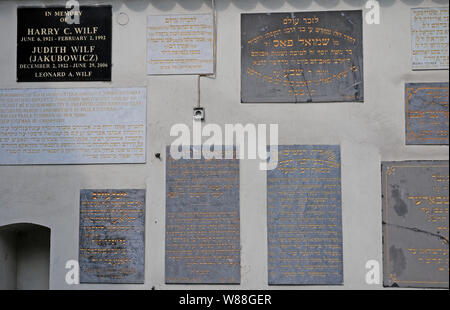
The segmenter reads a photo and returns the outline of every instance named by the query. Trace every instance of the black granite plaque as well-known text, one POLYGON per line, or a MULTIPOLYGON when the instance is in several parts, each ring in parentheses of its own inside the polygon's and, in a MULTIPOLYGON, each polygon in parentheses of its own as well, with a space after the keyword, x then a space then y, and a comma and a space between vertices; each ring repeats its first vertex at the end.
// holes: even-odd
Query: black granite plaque
POLYGON ((278 152, 278 168, 267 172, 268 238, 268 247, 269 285, 339 285, 343 283, 342 217, 341 210, 341 171, 340 146, 326 146, 280 145, 278 152))
POLYGON ((167 284, 240 284, 240 227, 239 204, 239 160, 234 159, 201 159, 174 159, 170 154, 170 147, 167 151, 166 186, 166 232, 165 279, 167 284))
POLYGON ((81 6, 79 10, 73 10, 62 7, 26 7, 18 8, 17 61, 17 82, 40 82, 81 81, 111 81, 111 48, 112 26, 112 6, 81 6), (79 23, 69 23, 79 17, 79 23), (65 21, 68 14, 70 22, 65 21))
POLYGON ((383 219, 384 285, 385 287, 449 288, 449 246, 448 242, 449 232, 448 212, 449 204, 449 161, 409 161, 405 162, 382 162, 383 219))
POLYGON ((449 145, 449 83, 409 83, 405 85, 405 108, 406 130, 406 145, 449 145))
POLYGON ((363 72, 362 11, 350 11, 305 12, 297 13, 243 14, 241 18, 241 40, 242 58, 241 71, 241 102, 246 103, 280 103, 335 102, 362 102, 364 98, 363 72))
POLYGON ((145 190, 137 189, 125 190, 81 190, 80 197, 80 230, 79 249, 80 283, 110 283, 133 284, 143 284, 145 277, 145 190))

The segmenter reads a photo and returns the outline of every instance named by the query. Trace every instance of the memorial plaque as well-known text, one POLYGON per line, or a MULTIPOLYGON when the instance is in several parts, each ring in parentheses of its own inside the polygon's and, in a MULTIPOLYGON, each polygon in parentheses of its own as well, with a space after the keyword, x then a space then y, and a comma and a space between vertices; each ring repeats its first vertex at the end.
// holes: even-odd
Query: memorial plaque
POLYGON ((405 162, 382 162, 383 217, 384 286, 389 287, 444 288, 449 288, 449 246, 448 242, 449 232, 449 161, 407 161, 405 162))
POLYGON ((269 285, 343 285, 343 260, 342 237, 340 146, 323 146, 281 145, 278 151, 278 168, 267 172, 268 241, 268 259, 269 285))
POLYGON ((145 272, 145 190, 137 189, 130 190, 80 190, 80 234, 79 249, 80 283, 103 283, 144 284, 145 272))
POLYGON ((147 71, 149 75, 190 74, 214 74, 214 37, 213 16, 210 14, 198 14, 196 15, 160 15, 148 16, 148 21, 147 40, 148 44, 147 51, 147 71))
POLYGON ((43 164, 60 164, 145 163, 146 139, 146 88, 86 88, 84 89, 28 89, 0 90, 0 165, 43 164))
POLYGON ((17 82, 50 82, 73 81, 111 81, 112 6, 81 6, 79 10, 62 7, 24 7, 18 8, 17 58, 17 82))
POLYGON ((165 278, 167 284, 240 284, 240 226, 239 203, 239 159, 179 159, 172 158, 169 146, 167 152, 166 191, 166 259, 165 278))
POLYGON ((432 144, 437 145, 449 145, 449 83, 410 83, 405 85, 406 137, 406 145, 432 144))
POLYGON ((412 52, 412 66, 413 70, 422 70, 445 69, 449 68, 449 7, 442 7, 440 8, 417 8, 411 10, 411 30, 412 52))
POLYGON ((363 68, 362 21, 362 11, 329 11, 292 13, 242 14, 241 19, 241 47, 242 51, 241 78, 241 102, 246 103, 305 103, 328 102, 363 102, 364 98, 363 68))

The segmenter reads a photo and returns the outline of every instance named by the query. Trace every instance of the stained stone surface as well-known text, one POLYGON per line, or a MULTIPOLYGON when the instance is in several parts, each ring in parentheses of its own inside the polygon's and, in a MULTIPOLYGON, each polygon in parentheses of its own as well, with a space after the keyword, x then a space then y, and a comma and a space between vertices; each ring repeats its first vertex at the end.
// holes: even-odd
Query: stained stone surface
POLYGON ((168 146, 167 151, 166 182, 166 236, 165 279, 167 284, 240 284, 240 233, 239 188, 239 159, 207 159, 203 156, 199 159, 173 159, 168 146))
POLYGON ((273 13, 241 14, 241 102, 246 103, 305 103, 328 102, 364 102, 362 11, 341 11, 273 13))
POLYGON ((342 214, 341 209, 341 172, 340 147, 321 145, 316 146, 294 145, 279 145, 279 163, 277 169, 267 172, 268 240, 268 247, 269 285, 338 285, 343 284, 342 214))
POLYGON ((110 283, 133 284, 143 284, 145 279, 145 189, 111 190, 89 190, 85 189, 80 191, 80 234, 79 249, 80 283, 110 283))
POLYGON ((406 130, 406 145, 419 145, 423 144, 434 145, 449 145, 449 83, 407 83, 405 87, 405 108, 406 130))
POLYGON ((404 162, 382 162, 383 235, 384 286, 393 287, 444 288, 448 288, 449 273, 448 218, 449 196, 449 161, 406 161, 404 162))

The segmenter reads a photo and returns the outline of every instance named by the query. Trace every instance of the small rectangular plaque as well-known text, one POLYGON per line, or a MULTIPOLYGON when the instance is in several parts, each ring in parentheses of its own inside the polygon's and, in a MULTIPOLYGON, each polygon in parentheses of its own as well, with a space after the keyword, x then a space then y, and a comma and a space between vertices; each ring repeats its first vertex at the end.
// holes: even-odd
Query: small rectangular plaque
POLYGON ((383 218, 384 286, 391 287, 444 288, 449 288, 449 220, 448 216, 449 202, 449 161, 407 161, 405 162, 382 162, 383 218))
POLYGON ((140 189, 124 190, 112 190, 80 190, 80 234, 79 249, 80 283, 114 283, 143 284, 145 277, 145 190, 140 189))
POLYGON ((435 145, 449 145, 449 83, 408 83, 405 87, 406 135, 406 145, 413 145, 430 144, 435 145))
POLYGON ((336 11, 310 12, 241 14, 241 42, 242 58, 241 71, 241 102, 246 103, 305 103, 328 102, 364 102, 362 11, 336 11))
POLYGON ((146 139, 146 88, 81 88, 79 89, 24 89, 0 90, 0 165, 55 164, 145 163, 146 139))
POLYGON ((147 40, 148 44, 147 53, 147 71, 149 75, 191 74, 214 74, 214 37, 213 16, 210 14, 198 14, 196 15, 158 15, 148 16, 148 21, 147 40))
POLYGON ((412 52, 412 66, 413 70, 424 70, 449 69, 449 8, 445 7, 437 8, 416 8, 411 10, 411 30, 412 52))
POLYGON ((107 5, 99 6, 82 6, 78 9, 68 9, 64 7, 18 7, 17 60, 17 82, 51 82, 74 81, 111 81, 111 69, 112 7, 107 5))
POLYGON ((170 154, 170 146, 167 151, 166 186, 166 270, 166 284, 240 284, 240 226, 239 203, 239 159, 181 159, 175 160, 170 154))
POLYGON ((342 215, 341 210, 341 173, 340 146, 320 146, 280 145, 278 151, 278 168, 267 172, 268 239, 269 263, 269 285, 339 285, 343 283, 342 215))

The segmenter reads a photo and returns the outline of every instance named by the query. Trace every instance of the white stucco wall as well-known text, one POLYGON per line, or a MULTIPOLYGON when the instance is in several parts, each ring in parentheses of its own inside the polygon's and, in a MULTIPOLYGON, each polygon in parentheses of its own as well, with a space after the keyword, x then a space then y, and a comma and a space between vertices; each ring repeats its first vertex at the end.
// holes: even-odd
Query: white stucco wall
MULTIPOLYGON (((270 288, 307 289, 311 287, 268 287, 267 282, 266 176, 264 172, 258 170, 259 161, 241 161, 241 286, 169 286, 164 284, 165 196, 165 162, 154 157, 159 151, 164 159, 165 146, 173 141, 169 134, 172 125, 178 123, 192 124, 192 111, 197 99, 197 78, 193 76, 170 76, 150 77, 146 75, 146 16, 153 14, 200 13, 210 12, 209 0, 100 1, 79 1, 83 4, 112 3, 114 13, 113 36, 113 74, 111 83, 16 83, 16 9, 18 5, 53 4, 64 1, 0 1, 0 88, 117 87, 143 86, 148 88, 147 165, 0 166, 0 226, 16 222, 30 222, 51 227, 50 289, 152 289, 266 289, 270 288), (69 286, 65 284, 65 262, 78 256, 79 192, 82 188, 147 188, 146 243, 146 285, 89 285, 69 286), (118 26, 116 19, 119 12, 126 12, 131 17, 127 26, 118 26)), ((447 159, 450 149, 446 146, 404 146, 404 82, 433 82, 448 81, 448 71, 431 71, 411 72, 410 9, 414 7, 448 6, 448 0, 379 0, 382 6, 381 25, 364 25, 365 103, 305 104, 300 105, 252 104, 240 104, 240 14, 246 12, 271 12, 363 9, 363 0, 218 0, 218 59, 216 79, 202 79, 202 104, 206 109, 207 121, 222 125, 226 123, 279 123, 279 144, 340 144, 342 155, 344 277, 345 285, 337 287, 313 287, 321 289, 364 289, 383 288, 365 285, 365 265, 368 260, 375 259, 382 263, 381 196, 380 162, 384 160, 447 159)))

